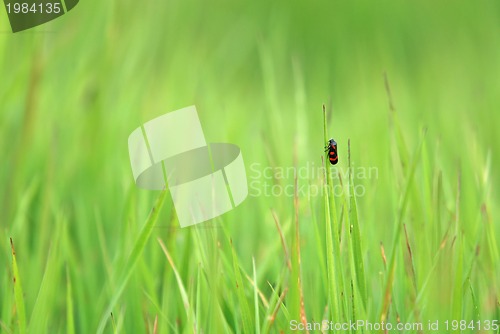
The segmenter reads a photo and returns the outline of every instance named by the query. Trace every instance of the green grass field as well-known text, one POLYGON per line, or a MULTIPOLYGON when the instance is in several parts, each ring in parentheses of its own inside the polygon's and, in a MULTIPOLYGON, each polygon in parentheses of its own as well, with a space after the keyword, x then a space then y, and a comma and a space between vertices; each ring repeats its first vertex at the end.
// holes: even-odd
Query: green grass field
POLYGON ((500 333, 493 324, 500 319, 500 200, 498 168, 500 161, 500 3, 493 1, 424 2, 380 1, 214 1, 84 1, 58 20, 12 35, 3 6, 0 10, 0 333, 289 333, 324 319, 340 324, 363 320, 372 324, 391 323, 392 330, 363 327, 323 332, 327 333, 500 333), (250 196, 236 209, 206 223, 180 229, 169 192, 152 192, 135 187, 127 149, 127 137, 138 125, 163 114, 195 103, 208 141, 234 143, 241 148, 248 178, 250 196), (322 170, 323 148, 331 136, 339 143, 339 164, 322 170))

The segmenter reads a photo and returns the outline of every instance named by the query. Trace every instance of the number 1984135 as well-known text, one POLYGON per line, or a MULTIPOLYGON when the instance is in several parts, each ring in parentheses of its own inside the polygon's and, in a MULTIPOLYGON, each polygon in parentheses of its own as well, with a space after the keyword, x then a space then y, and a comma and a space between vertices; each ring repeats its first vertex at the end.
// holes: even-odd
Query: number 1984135
POLYGON ((7 3, 6 6, 8 14, 14 13, 15 14, 27 14, 31 13, 46 14, 57 14, 61 13, 62 9, 60 3, 32 3, 34 4, 26 3, 7 3))

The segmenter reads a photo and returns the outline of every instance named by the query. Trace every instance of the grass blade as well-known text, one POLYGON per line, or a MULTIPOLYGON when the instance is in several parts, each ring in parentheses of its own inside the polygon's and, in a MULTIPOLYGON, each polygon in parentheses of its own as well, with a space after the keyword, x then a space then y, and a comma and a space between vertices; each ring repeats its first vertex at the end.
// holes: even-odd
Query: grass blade
POLYGON ((113 333, 116 334, 117 332, 117 327, 116 323, 115 318, 112 312, 111 311, 110 316, 112 325, 113 333))
MULTIPOLYGON (((324 199, 325 213, 326 235, 327 268, 328 278, 328 300, 330 307, 332 319, 340 319, 340 312, 339 308, 337 279, 336 272, 340 272, 336 265, 335 256, 339 257, 340 255, 334 246, 335 240, 337 240, 337 230, 334 225, 332 228, 331 216, 335 221, 336 217, 336 212, 331 213, 331 209, 335 210, 335 204, 334 199, 330 199, 329 192, 331 185, 330 174, 327 168, 325 168, 325 192, 324 199)), ((326 120, 326 109, 323 104, 324 134, 324 141, 326 144, 328 140, 326 120)))
POLYGON ((252 258, 253 270, 253 279, 254 285, 253 283, 254 289, 254 302, 255 322, 255 326, 254 326, 256 334, 260 334, 260 328, 259 323, 260 325, 259 316, 259 293, 257 285, 257 278, 255 262, 255 258, 252 258))
POLYGON ((364 307, 366 308, 367 304, 367 297, 364 264, 362 253, 361 236, 358 218, 358 212, 354 188, 352 171, 351 166, 350 144, 350 140, 348 140, 348 147, 349 193, 350 206, 349 215, 349 221, 352 228, 351 234, 353 249, 353 254, 355 262, 356 280, 364 307))
POLYGON ((99 323, 97 333, 102 334, 107 322, 112 311, 123 292, 145 247, 153 229, 157 221, 167 193, 164 189, 160 194, 154 206, 151 211, 141 232, 137 238, 133 249, 130 255, 125 268, 125 273, 122 277, 119 282, 118 288, 109 303, 99 323))
POLYGON ((68 267, 66 267, 66 278, 67 283, 66 300, 66 318, 67 326, 66 330, 67 334, 75 334, 74 315, 73 298, 72 287, 71 278, 70 276, 68 267))
POLYGON ((26 322, 25 303, 24 305, 23 291, 21 282, 16 258, 16 254, 12 238, 10 238, 11 250, 12 255, 13 275, 14 291, 17 316, 19 329, 19 333, 23 334, 26 333, 26 329, 27 327, 26 322))
POLYGON ((51 326, 51 320, 47 315, 47 309, 51 307, 55 307, 55 300, 53 296, 58 295, 64 296, 64 293, 60 293, 59 287, 63 282, 60 276, 60 274, 62 267, 62 261, 60 256, 61 252, 61 235, 62 225, 65 220, 64 218, 58 218, 57 221, 55 231, 52 235, 41 283, 39 288, 29 322, 29 329, 41 332, 48 331, 49 326, 51 326))
POLYGON ((390 261, 389 262, 389 274, 387 279, 380 318, 381 321, 385 321, 387 317, 389 307, 392 293, 392 287, 394 279, 397 253, 397 248, 403 227, 403 221, 409 201, 410 193, 412 186, 416 168, 418 164, 423 143, 426 132, 424 129, 423 135, 415 151, 406 182, 396 224, 396 228, 390 261))
POLYGON ((173 261, 171 256, 162 240, 158 237, 158 241, 174 273, 179 289, 186 313, 188 320, 188 327, 193 329, 193 332, 196 333, 197 329, 195 326, 195 316, 191 307, 187 291, 182 281, 182 279, 173 261))
POLYGON ((237 257, 231 239, 231 247, 233 260, 233 264, 234 276, 236 281, 236 285, 237 295, 241 310, 241 314, 243 323, 243 331, 248 334, 253 333, 252 329, 252 325, 251 318, 252 318, 249 305, 245 295, 245 291, 237 257))

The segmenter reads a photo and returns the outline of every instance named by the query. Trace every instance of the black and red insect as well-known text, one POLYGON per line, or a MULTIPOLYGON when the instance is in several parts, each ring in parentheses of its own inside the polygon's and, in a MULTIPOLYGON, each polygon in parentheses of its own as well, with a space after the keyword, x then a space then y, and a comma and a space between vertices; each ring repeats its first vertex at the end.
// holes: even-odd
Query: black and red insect
POLYGON ((328 155, 330 163, 333 165, 337 164, 338 162, 337 148, 337 144, 335 140, 334 139, 330 139, 327 146, 325 146, 325 152, 329 151, 328 152, 328 155))

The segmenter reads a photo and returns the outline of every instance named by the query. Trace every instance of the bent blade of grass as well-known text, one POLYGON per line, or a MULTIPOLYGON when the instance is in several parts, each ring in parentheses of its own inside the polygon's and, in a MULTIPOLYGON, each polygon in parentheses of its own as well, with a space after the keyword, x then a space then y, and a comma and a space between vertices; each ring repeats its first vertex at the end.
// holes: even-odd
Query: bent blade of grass
POLYGON ((275 210, 272 209, 272 215, 274 219, 276 227, 278 231, 280 238, 281 243, 285 256, 285 260, 289 269, 291 269, 291 262, 289 252, 287 248, 286 243, 281 226, 279 219, 275 211, 275 210))
MULTIPOLYGON (((274 285, 267 281, 267 285, 268 285, 271 292, 267 306, 264 307, 266 311, 263 320, 261 330, 262 333, 269 333, 271 327, 274 323, 276 319, 277 314, 279 310, 283 305, 283 301, 287 291, 288 291, 288 286, 282 286, 285 284, 286 278, 290 271, 290 268, 284 263, 278 275, 276 280, 276 284, 274 285), (282 289, 282 293, 280 296, 275 290, 281 291, 282 289)), ((286 320, 288 321, 289 317, 287 316, 286 320)))
POLYGON ((281 309, 285 315, 286 320, 289 321, 289 315, 286 308, 284 304, 284 300, 286 296, 288 291, 288 287, 285 287, 280 295, 277 293, 275 288, 268 281, 272 294, 269 307, 267 309, 266 317, 267 321, 263 325, 261 332, 266 333, 270 333, 271 328, 277 318, 278 312, 281 309))
POLYGON ((128 259, 125 269, 125 274, 122 275, 119 281, 118 289, 116 291, 108 305, 99 323, 97 330, 97 334, 102 334, 104 330, 110 314, 121 296, 130 278, 139 259, 142 254, 153 229, 157 221, 167 193, 167 190, 163 190, 160 194, 154 206, 151 211, 141 232, 135 242, 134 247, 128 259))
POLYGON ((186 289, 182 281, 182 279, 165 245, 162 240, 158 237, 158 241, 174 273, 179 289, 186 313, 188 321, 188 328, 192 328, 195 334, 198 330, 195 326, 196 322, 195 319, 195 315, 189 301, 189 297, 186 289))
POLYGON ((11 250, 12 255, 13 277, 14 288, 15 300, 19 330, 19 333, 23 334, 26 333, 26 317, 24 300, 23 295, 23 291, 21 282, 16 258, 16 254, 12 238, 10 238, 11 250))
MULTIPOLYGON (((176 305, 172 305, 171 300, 172 300, 171 293, 170 289, 162 289, 161 293, 161 297, 157 296, 156 293, 151 292, 153 296, 157 299, 158 304, 161 309, 161 313, 168 317, 173 313, 177 311, 176 305)), ((162 316, 159 326, 162 332, 177 333, 177 324, 175 319, 169 319, 169 321, 165 321, 162 316)), ((163 273, 161 276, 160 284, 163 286, 173 286, 175 278, 173 272, 164 268, 163 273)), ((160 253, 162 261, 164 261, 165 257, 161 251, 160 253)))
POLYGON ((155 309, 156 313, 156 317, 155 320, 158 316, 158 314, 159 314, 162 320, 169 326, 171 331, 175 331, 175 327, 170 321, 167 316, 163 311, 161 308, 161 307, 155 300, 152 296, 145 291, 144 292, 143 290, 144 294, 151 304, 155 309))
POLYGON ((245 273, 245 277, 252 286, 257 292, 258 297, 260 298, 262 303, 265 308, 269 307, 269 303, 266 297, 263 292, 259 289, 255 282, 256 281, 247 274, 245 273))

